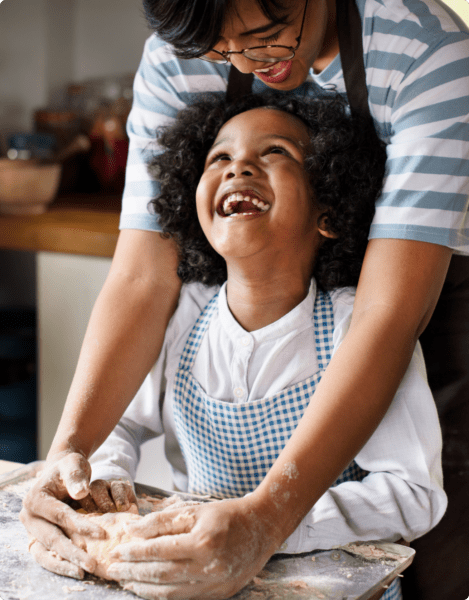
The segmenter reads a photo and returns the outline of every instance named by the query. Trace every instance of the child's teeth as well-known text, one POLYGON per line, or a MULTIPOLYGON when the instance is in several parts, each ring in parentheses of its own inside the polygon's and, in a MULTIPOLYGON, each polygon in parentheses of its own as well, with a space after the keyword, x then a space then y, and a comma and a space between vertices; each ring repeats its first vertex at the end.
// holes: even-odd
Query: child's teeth
POLYGON ((226 214, 231 214, 233 211, 232 207, 230 205, 230 199, 228 198, 224 201, 223 208, 223 212, 226 214))
POLYGON ((271 67, 264 69, 259 69, 255 71, 258 72, 264 73, 270 71, 272 67, 271 67))
MULTIPOLYGON (((243 196, 243 193, 237 192, 232 194, 226 198, 223 204, 223 211, 225 215, 230 216, 239 216, 234 211, 233 204, 241 202, 250 202, 260 209, 261 211, 266 212, 270 207, 270 206, 257 198, 249 196, 243 196)), ((250 213, 238 213, 240 214, 252 214, 250 213)))

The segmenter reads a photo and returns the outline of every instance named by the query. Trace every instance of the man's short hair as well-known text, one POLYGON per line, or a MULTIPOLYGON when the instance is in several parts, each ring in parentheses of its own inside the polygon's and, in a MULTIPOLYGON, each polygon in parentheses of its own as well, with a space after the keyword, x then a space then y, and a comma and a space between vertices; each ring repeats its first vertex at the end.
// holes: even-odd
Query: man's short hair
MULTIPOLYGON (((146 19, 151 29, 164 41, 173 46, 175 55, 181 58, 195 58, 211 50, 217 44, 225 19, 226 13, 232 9, 236 10, 236 0, 143 0, 143 7, 146 19)), ((267 18, 273 22, 284 23, 286 15, 284 0, 254 0, 267 18)))

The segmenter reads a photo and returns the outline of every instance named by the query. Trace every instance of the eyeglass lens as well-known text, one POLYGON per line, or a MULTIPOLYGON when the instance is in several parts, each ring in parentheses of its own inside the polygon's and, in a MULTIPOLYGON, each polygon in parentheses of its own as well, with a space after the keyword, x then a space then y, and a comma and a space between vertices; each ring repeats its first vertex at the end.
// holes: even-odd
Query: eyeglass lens
MULTIPOLYGON (((294 53, 290 48, 281 46, 274 46, 270 47, 252 48, 246 49, 241 53, 247 58, 262 62, 276 62, 280 60, 288 60, 294 57, 294 53)), ((214 62, 223 63, 230 61, 217 52, 211 51, 200 58, 214 62)))

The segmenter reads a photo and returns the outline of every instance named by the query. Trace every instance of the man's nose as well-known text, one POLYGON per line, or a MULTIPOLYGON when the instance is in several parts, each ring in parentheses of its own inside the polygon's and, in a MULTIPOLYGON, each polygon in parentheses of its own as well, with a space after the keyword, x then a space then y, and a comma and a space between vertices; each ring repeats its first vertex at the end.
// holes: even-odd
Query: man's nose
POLYGON ((261 63, 253 61, 241 54, 230 55, 230 61, 233 66, 242 73, 247 74, 254 72, 257 69, 263 68, 261 63))

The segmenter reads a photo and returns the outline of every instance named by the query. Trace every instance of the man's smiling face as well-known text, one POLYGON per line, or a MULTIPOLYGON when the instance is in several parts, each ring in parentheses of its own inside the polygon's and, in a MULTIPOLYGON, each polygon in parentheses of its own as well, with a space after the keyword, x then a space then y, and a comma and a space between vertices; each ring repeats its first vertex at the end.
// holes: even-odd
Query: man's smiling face
POLYGON ((273 44, 296 48, 296 40, 299 35, 304 16, 302 39, 293 59, 274 63, 255 62, 239 54, 231 55, 231 62, 240 71, 246 73, 252 72, 270 87, 280 90, 290 90, 299 87, 306 79, 311 68, 322 70, 338 52, 335 25, 335 2, 331 0, 310 0, 307 6, 304 0, 300 2, 289 0, 284 1, 284 10, 278 12, 278 20, 272 21, 263 13, 255 0, 236 0, 235 6, 228 13, 219 41, 213 49, 220 51, 237 51, 252 47, 273 44))
POLYGON ((304 157, 309 145, 308 129, 298 118, 279 110, 267 108, 257 108, 235 116, 222 127, 206 159, 204 170, 196 192, 197 212, 202 229, 213 248, 229 262, 229 258, 240 258, 267 255, 272 256, 279 252, 284 254, 299 252, 299 248, 310 248, 312 256, 319 240, 317 221, 320 211, 315 205, 308 175, 304 168, 304 157))

